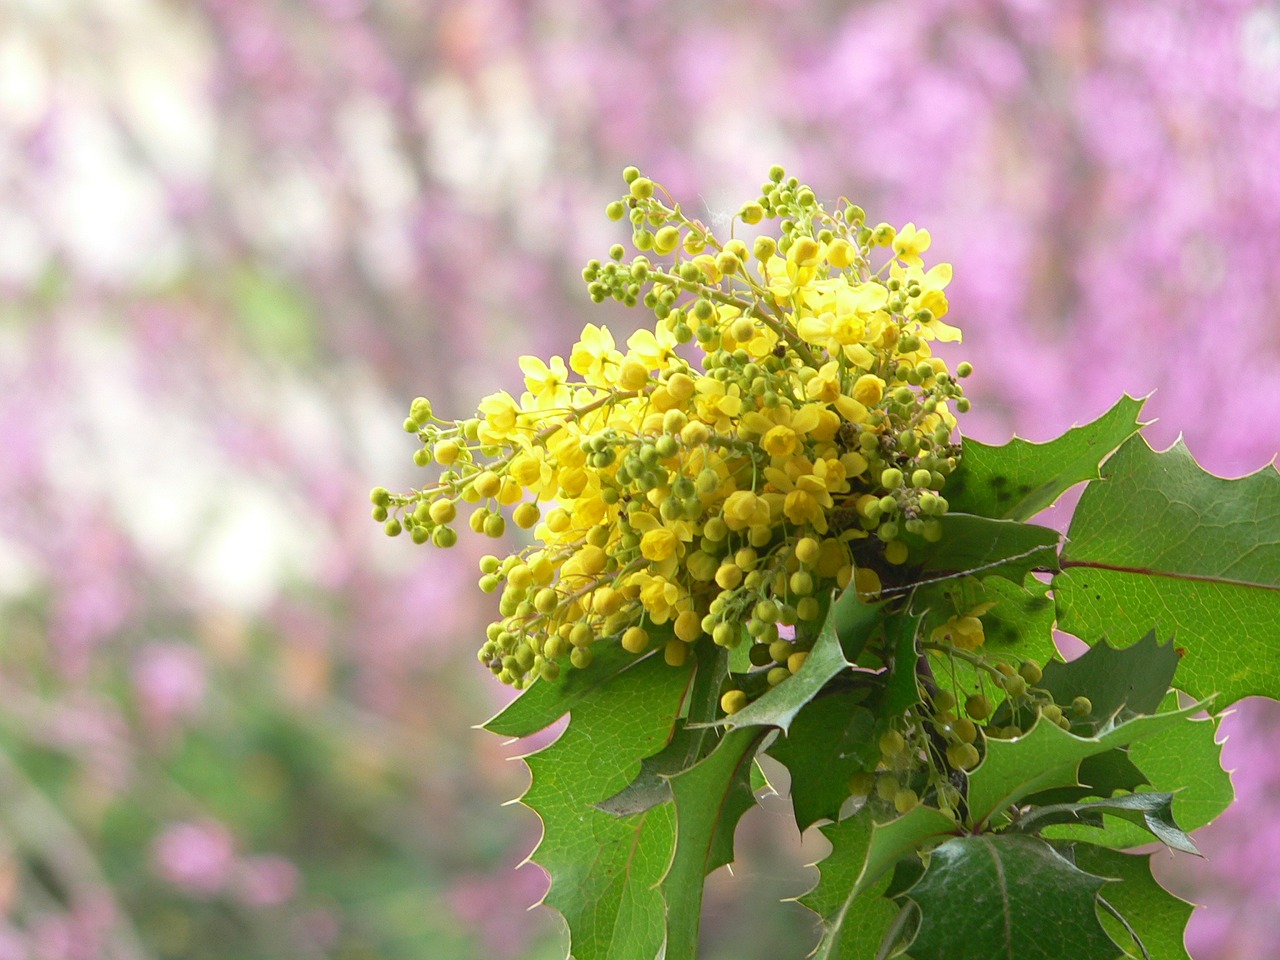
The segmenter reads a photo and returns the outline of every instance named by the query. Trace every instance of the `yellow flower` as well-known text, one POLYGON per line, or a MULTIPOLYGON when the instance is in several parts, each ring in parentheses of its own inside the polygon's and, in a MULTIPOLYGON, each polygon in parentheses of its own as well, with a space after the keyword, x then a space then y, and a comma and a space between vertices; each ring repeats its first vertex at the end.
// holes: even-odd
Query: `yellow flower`
POLYGON ((696 383, 697 390, 696 407, 698 418, 714 426, 718 432, 727 433, 732 427, 731 419, 738 416, 743 408, 738 384, 727 385, 723 382, 709 377, 699 377, 696 383))
POLYGON ((760 440, 760 446, 772 457, 780 458, 789 456, 795 451, 798 441, 795 431, 784 425, 777 425, 768 430, 760 440))
POLYGON ((740 530, 750 527, 768 525, 770 517, 768 503, 752 491, 743 490, 729 494, 724 503, 723 510, 725 522, 731 530, 740 530))
POLYGON ((893 247, 896 257, 906 263, 916 266, 921 266, 921 254, 929 248, 931 240, 928 230, 917 230, 914 223, 907 223, 896 235, 893 242, 893 247))
POLYGON ((482 399, 477 408, 483 419, 480 428, 480 440, 486 444, 497 445, 513 438, 516 433, 520 409, 513 397, 505 391, 499 391, 482 399))
POLYGON ((825 403, 830 403, 842 394, 840 367, 838 361, 832 360, 823 365, 806 385, 806 395, 808 399, 825 403))
POLYGON ((640 586, 639 597, 653 623, 660 625, 669 621, 678 613, 677 606, 682 597, 680 587, 664 577, 640 573, 635 578, 640 586))
POLYGON ((587 382, 599 387, 608 387, 613 385, 617 367, 621 362, 621 353, 615 349, 615 341, 607 327, 588 323, 584 328, 578 342, 570 353, 569 366, 587 382))
POLYGON ((568 373, 563 359, 558 356, 551 357, 550 365, 543 362, 540 358, 526 355, 519 358, 519 365, 525 376, 526 387, 535 399, 537 409, 542 410, 567 406, 571 399, 573 393, 567 385, 568 373))
POLYGON ((853 384, 852 397, 867 406, 874 406, 882 399, 886 383, 881 378, 872 374, 864 374, 853 384))
POLYGON ((972 616, 953 616, 931 632, 931 641, 935 643, 946 643, 962 649, 972 650, 982 645, 985 640, 983 625, 979 618, 972 616))
POLYGON ((673 332, 661 325, 654 331, 642 328, 628 338, 627 345, 629 349, 628 358, 635 358, 644 364, 648 370, 664 370, 676 356, 675 349, 678 343, 673 332))

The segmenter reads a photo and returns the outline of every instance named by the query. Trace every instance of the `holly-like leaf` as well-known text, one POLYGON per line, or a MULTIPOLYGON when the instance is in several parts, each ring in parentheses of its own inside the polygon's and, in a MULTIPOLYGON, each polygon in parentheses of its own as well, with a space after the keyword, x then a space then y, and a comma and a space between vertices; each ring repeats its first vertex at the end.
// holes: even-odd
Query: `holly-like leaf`
POLYGON ((921 538, 908 538, 914 556, 919 558, 925 579, 932 575, 977 574, 1002 576, 1020 585, 1032 569, 1057 570, 1061 534, 1052 529, 1023 522, 959 513, 948 513, 942 519, 942 538, 932 545, 921 538))
POLYGON ((1117 882, 1109 883, 1103 890, 1102 897, 1123 916, 1141 942, 1141 948, 1130 952, 1132 956, 1141 957, 1143 948, 1152 960, 1190 960, 1184 942, 1184 932, 1193 909, 1192 905, 1165 891, 1153 878, 1150 868, 1151 855, 1124 854, 1089 844, 1078 844, 1073 848, 1075 864, 1082 870, 1117 882))
POLYGON ((1035 809, 1020 818, 1017 825, 1020 832, 1039 833, 1045 827, 1056 824, 1072 825, 1077 824, 1102 827, 1104 814, 1120 817, 1147 831, 1167 846, 1183 852, 1199 855, 1198 850, 1187 833, 1178 826, 1174 819, 1172 809, 1173 793, 1143 792, 1105 799, 1061 804, 1035 809))
MULTIPOLYGON (((845 654, 833 620, 835 613, 829 613, 809 655, 797 673, 764 693, 742 710, 726 718, 724 724, 729 729, 751 726, 771 726, 786 731, 801 708, 818 694, 833 677, 851 665, 845 654)), ((843 599, 853 591, 846 591, 841 603, 832 604, 831 610, 841 609, 847 636, 869 635, 881 621, 880 607, 861 603, 854 597, 851 603, 843 599)))
POLYGON ((1139 430, 1138 416, 1145 401, 1125 396, 1110 411, 1091 423, 1070 430, 1062 436, 1047 443, 1034 443, 1017 438, 1002 446, 992 446, 965 438, 959 467, 948 480, 945 493, 953 511, 1001 519, 1026 520, 1051 505, 1064 492, 1075 484, 1097 478, 1102 460, 1139 430))
POLYGON ((872 828, 864 865, 851 891, 851 896, 858 896, 870 889, 904 856, 920 850, 938 837, 956 832, 959 826, 951 817, 936 808, 920 804, 901 816, 886 822, 875 822, 872 828))
POLYGON ((1130 714, 1152 714, 1158 710, 1173 680, 1179 659, 1173 643, 1160 644, 1153 629, 1134 645, 1117 651, 1103 639, 1073 661, 1054 660, 1045 665, 1039 686, 1048 691, 1059 704, 1071 704, 1076 697, 1085 696, 1091 701, 1093 711, 1083 720, 1100 723, 1126 710, 1130 714))
POLYGON ((864 698, 862 691, 848 690, 815 698, 803 707, 794 719, 787 736, 778 738, 768 749, 768 754, 788 768, 791 780, 790 794, 797 827, 802 832, 819 819, 835 820, 843 803, 849 796, 848 779, 853 772, 866 769, 865 747, 874 748, 878 758, 878 746, 875 742, 873 713, 859 703, 864 698))
POLYGON ((909 950, 914 960, 1116 960, 1120 950, 1098 920, 1097 899, 1107 880, 1079 869, 1043 841, 1025 836, 983 834, 952 839, 933 850, 923 877, 905 894, 920 910, 919 927, 909 950))
POLYGON ((1200 709, 1199 704, 1181 710, 1135 718, 1119 724, 1095 737, 1081 737, 1063 730, 1055 724, 1041 719, 1024 735, 1013 740, 987 739, 985 760, 970 774, 968 799, 971 824, 981 827, 994 816, 1025 797, 1053 788, 1078 785, 1078 767, 1083 759, 1155 735, 1200 709))
MULTIPOLYGON (((1132 744, 1125 752, 1126 761, 1141 771, 1141 782, 1155 790, 1173 794, 1172 813, 1178 824, 1188 833, 1206 825, 1226 810, 1234 796, 1230 778, 1220 763, 1221 746, 1216 739, 1218 718, 1187 717, 1177 724, 1132 744)), ((1150 839, 1138 826, 1109 820, 1103 830, 1080 827, 1051 827, 1044 832, 1044 836, 1056 839, 1079 839, 1121 849, 1139 846, 1150 839)), ((1081 781, 1095 784, 1093 788, 1080 791, 1073 799, 1085 796, 1108 797, 1113 786, 1133 790, 1138 783, 1111 784, 1084 777, 1085 767, 1082 763, 1081 781)), ((1177 694, 1170 692, 1161 707, 1166 710, 1177 709, 1177 694)), ((1038 796, 1027 798, 1032 802, 1039 800, 1038 796)))
POLYGON ((817 864, 820 876, 817 885, 798 901, 822 917, 824 922, 822 940, 813 956, 815 960, 862 960, 875 956, 887 929, 898 913, 898 908, 882 896, 891 881, 887 873, 874 883, 855 894, 855 886, 864 866, 872 832, 871 812, 865 806, 858 814, 843 821, 819 828, 832 845, 829 855, 817 864))
MULTIPOLYGON (((1054 606, 1046 585, 1031 575, 1020 585, 994 575, 985 579, 969 578, 933 585, 919 592, 914 602, 915 609, 927 608, 920 635, 926 639, 953 614, 966 612, 987 604, 993 604, 982 616, 985 636, 983 651, 986 655, 1014 662, 1029 658, 1044 663, 1057 655, 1053 639, 1054 606)), ((980 679, 980 670, 969 662, 936 650, 931 657, 931 666, 939 686, 950 690, 962 704, 969 695, 991 687, 989 678, 980 679)))
POLYGON ((733 836, 738 820, 755 802, 751 786, 751 764, 757 747, 768 731, 762 728, 742 728, 728 732, 708 757, 671 780, 676 816, 676 844, 670 867, 662 883, 667 909, 666 960, 692 960, 696 958, 704 876, 733 859, 733 836))
POLYGON ((527 757, 532 783, 521 801, 536 812, 544 824, 544 835, 531 858, 550 874, 552 884, 544 902, 564 914, 569 927, 572 955, 578 960, 652 960, 663 943, 665 932, 664 900, 658 885, 671 859, 675 837, 675 814, 666 803, 644 812, 618 818, 591 806, 616 792, 633 778, 643 757, 657 753, 669 740, 689 684, 690 668, 670 668, 659 656, 644 659, 574 699, 569 725, 552 745, 527 757))
POLYGON ((721 685, 726 673, 726 650, 707 644, 700 644, 695 648, 694 675, 686 705, 686 717, 679 720, 671 740, 663 750, 642 760, 640 772, 629 784, 616 794, 596 804, 598 809, 618 816, 642 812, 671 799, 670 778, 694 765, 715 748, 720 739, 708 724, 717 713, 721 685))
POLYGON ((888 675, 877 712, 884 717, 898 716, 921 699, 917 671, 919 653, 917 644, 920 616, 906 613, 898 613, 888 618, 885 624, 885 642, 892 655, 888 668, 888 675))
POLYGON ((589 669, 564 669, 554 681, 539 679, 497 714, 482 725, 483 729, 504 736, 523 738, 542 730, 554 723, 567 713, 579 702, 611 683, 618 674, 638 664, 640 658, 624 649, 617 643, 598 643, 593 648, 594 657, 589 669))
POLYGON ((1105 633, 1119 647, 1135 643, 1154 626, 1186 650, 1179 668, 1179 685, 1198 698, 1220 693, 1219 708, 1249 695, 1280 696, 1280 561, 1280 473, 1272 466, 1239 480, 1225 480, 1201 470, 1181 441, 1163 452, 1153 451, 1141 437, 1133 437, 1105 463, 1105 478, 1086 487, 1072 521, 1060 572, 1052 581, 1061 627, 1087 640, 1105 633))

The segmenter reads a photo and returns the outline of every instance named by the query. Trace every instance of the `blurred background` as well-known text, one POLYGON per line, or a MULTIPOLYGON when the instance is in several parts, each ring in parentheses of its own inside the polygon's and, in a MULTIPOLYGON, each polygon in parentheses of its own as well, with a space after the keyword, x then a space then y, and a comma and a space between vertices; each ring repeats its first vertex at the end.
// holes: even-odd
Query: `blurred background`
MULTIPOLYGON (((1148 394, 1160 446, 1181 432, 1206 467, 1233 476, 1265 466, 1280 444, 1280 6, 1273 0, 737 0, 704 8, 668 0, 0 0, 0 960, 555 958, 564 950, 558 919, 532 904, 545 883, 536 866, 514 870, 539 835, 532 813, 503 803, 525 787, 517 747, 470 728, 498 708, 501 692, 473 658, 491 600, 474 590, 476 543, 443 554, 385 538, 369 517, 368 489, 417 482, 401 421, 416 394, 461 417, 488 391, 519 386, 516 354, 564 352, 587 320, 626 334, 643 316, 589 304, 578 271, 623 235, 602 214, 633 162, 714 223, 726 221, 777 161, 829 200, 847 194, 879 219, 930 227, 934 258, 953 261, 952 309, 976 369, 966 432, 981 439, 1046 438, 1102 412, 1123 392, 1148 394)), ((1225 724, 1239 804, 1199 836, 1208 862, 1160 861, 1164 881, 1200 904, 1187 937, 1195 960, 1272 957, 1280 931, 1280 708, 1248 701, 1225 724)), ((716 877, 708 903, 707 960, 801 956, 814 931, 805 910, 776 900, 805 890, 822 838, 798 840, 781 801, 746 817, 737 874, 716 877)))

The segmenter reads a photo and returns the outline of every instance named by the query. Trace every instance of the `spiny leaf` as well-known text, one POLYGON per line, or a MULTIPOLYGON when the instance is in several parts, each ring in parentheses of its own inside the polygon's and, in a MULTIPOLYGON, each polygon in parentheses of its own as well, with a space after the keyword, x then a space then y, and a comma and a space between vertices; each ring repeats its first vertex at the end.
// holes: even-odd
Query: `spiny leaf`
POLYGON ((1199 856, 1198 850, 1187 833, 1178 826, 1174 819, 1172 809, 1173 793, 1144 792, 1105 799, 1060 804, 1036 809, 1020 818, 1017 825, 1020 832, 1039 833, 1044 827, 1055 824, 1102 826, 1104 813, 1120 817, 1148 831, 1168 847, 1199 856))
POLYGON ((1002 446, 992 446, 965 438, 959 468, 948 480, 945 493, 953 511, 995 518, 1025 520, 1051 505, 1063 492, 1078 483, 1097 478, 1101 462, 1139 429, 1137 418, 1145 401, 1125 396, 1111 410, 1093 422, 1070 430, 1062 436, 1047 443, 1034 443, 1017 438, 1002 446))
MULTIPOLYGON (((833 621, 834 613, 829 614, 810 653, 797 673, 766 692, 745 708, 724 720, 727 729, 751 726, 774 726, 786 731, 799 710, 822 690, 830 679, 851 665, 844 652, 833 621)), ((849 636, 868 634, 881 622, 880 607, 861 603, 854 597, 852 603, 832 604, 832 611, 840 607, 849 636)))
POLYGON ((833 848, 828 856, 817 864, 820 873, 818 884, 798 901, 824 919, 822 938, 813 960, 863 960, 874 956, 889 925, 899 910, 882 896, 890 881, 887 874, 857 894, 853 890, 864 865, 872 831, 870 811, 864 807, 858 814, 843 821, 819 828, 833 848))
POLYGON ((1198 698, 1220 693, 1219 708, 1249 695, 1280 696, 1280 625, 1280 475, 1273 466, 1238 480, 1225 480, 1201 470, 1181 441, 1162 453, 1153 451, 1141 437, 1133 437, 1106 463, 1104 480, 1092 483, 1084 491, 1072 522, 1060 572, 1052 581, 1062 628, 1086 639, 1106 633, 1118 646, 1130 646, 1154 627, 1176 635, 1176 643, 1186 651, 1179 669, 1179 684, 1198 698))
POLYGON ((552 745, 526 758, 532 782, 522 801, 541 817, 545 834, 531 858, 552 877, 545 903, 563 913, 569 925, 572 955, 578 960, 653 960, 664 939, 664 903, 658 885, 670 861, 676 833, 673 808, 664 804, 642 813, 617 818, 591 806, 616 792, 633 778, 642 758, 657 752, 669 741, 692 671, 674 668, 651 656, 575 699, 568 727, 552 745))
POLYGON ((1085 696, 1091 701, 1092 710, 1086 720, 1100 723, 1124 711, 1133 714, 1150 714, 1157 711, 1173 680, 1179 659, 1173 643, 1160 644, 1153 629, 1134 645, 1118 651, 1102 639, 1081 656, 1071 662, 1053 661, 1046 664, 1039 686, 1049 692, 1057 703, 1070 704, 1076 697, 1085 696))
POLYGON ((948 513, 942 519, 942 538, 932 545, 921 538, 908 538, 914 556, 919 557, 926 580, 932 574, 988 574, 1001 576, 1020 584, 1031 569, 1057 569, 1057 553, 1061 536, 1056 530, 1023 522, 959 513, 948 513))
POLYGON ((718 867, 733 861, 733 836, 738 820, 755 802, 751 787, 751 765, 756 749, 768 730, 763 728, 743 728, 728 732, 708 758, 671 779, 676 815, 676 844, 670 867, 662 883, 667 909, 666 960, 692 960, 696 957, 704 877, 718 867))
POLYGON ((883 694, 879 701, 877 713, 884 717, 898 716, 921 699, 917 671, 919 652, 916 644, 921 616, 904 613, 891 615, 885 622, 885 646, 891 653, 888 674, 883 694))
POLYGON ((721 685, 726 673, 726 653, 722 648, 700 643, 695 649, 694 676, 687 702, 687 716, 679 720, 671 740, 663 750, 642 760, 640 771, 632 781, 619 792, 595 805, 598 809, 616 815, 638 813, 671 799, 670 778, 692 766, 708 754, 719 742, 718 735, 706 724, 716 716, 721 685))
POLYGON ((798 829, 802 832, 819 819, 836 819, 843 803, 849 797, 848 778, 853 772, 867 769, 864 751, 856 748, 868 746, 878 751, 874 736, 875 722, 872 712, 862 705, 863 691, 849 690, 818 697, 806 704, 796 716, 787 735, 779 738, 768 748, 768 754, 788 768, 791 779, 791 802, 798 829))
POLYGON ((593 648, 594 657, 589 669, 565 669, 554 681, 539 679, 496 715, 481 725, 485 729, 499 735, 520 738, 529 736, 548 727, 573 708, 575 704, 609 684, 615 676, 637 664, 639 659, 616 643, 598 643, 593 648))
MULTIPOLYGON (((933 585, 917 594, 913 604, 916 610, 928 609, 920 631, 925 640, 954 613, 963 613, 988 603, 995 604, 982 617, 985 635, 982 652, 995 658, 1015 661, 1028 658, 1044 662, 1057 655, 1053 639, 1054 606, 1046 585, 1029 574, 1021 586, 1001 577, 969 578, 933 585)), ((941 652, 931 654, 931 666, 939 686, 951 690, 961 704, 969 695, 991 687, 989 678, 980 679, 980 671, 967 661, 941 652)))
POLYGON ((933 850, 923 878, 905 894, 920 908, 920 924, 909 950, 914 960, 1115 960, 1120 950, 1097 919, 1096 900, 1106 881, 1074 866, 1041 840, 1017 835, 979 835, 952 839, 933 850))
MULTIPOLYGON (((1172 812, 1178 824, 1188 833, 1206 825, 1226 810, 1234 796, 1230 778, 1220 763, 1221 746, 1216 739, 1218 719, 1187 717, 1180 722, 1133 744, 1126 749, 1126 759, 1141 770, 1141 782, 1155 790, 1173 793, 1172 812)), ((1148 842, 1149 838, 1140 828, 1123 822, 1109 821, 1102 830, 1085 827, 1052 827, 1043 832, 1046 837, 1061 839, 1079 839, 1116 848, 1130 848, 1148 842)), ((1177 694, 1169 693, 1162 706, 1165 710, 1177 709, 1177 694)), ((1109 796, 1108 792, 1093 789, 1078 796, 1109 796)), ((1126 789, 1133 789, 1138 784, 1121 784, 1126 789)))
MULTIPOLYGON (((1124 854, 1089 844, 1077 844, 1074 848, 1075 865, 1087 872, 1117 881, 1106 885, 1102 895, 1126 920, 1140 939, 1151 960, 1191 960, 1184 945, 1184 932, 1193 909, 1191 905, 1163 889, 1153 878, 1150 868, 1151 855, 1124 854)), ((1130 955, 1141 957, 1141 950, 1136 950, 1130 955)))
POLYGON ((1078 784, 1078 766, 1084 758, 1157 734, 1202 707, 1194 705, 1183 710, 1136 718, 1120 724, 1095 737, 1081 737, 1063 730, 1055 724, 1040 718, 1026 735, 1011 740, 987 739, 985 760, 970 774, 968 799, 971 823, 980 826, 1019 800, 1044 790, 1078 784))
POLYGON ((909 812, 890 821, 874 823, 863 868, 851 892, 854 897, 869 889, 904 856, 919 850, 935 838, 958 831, 958 826, 952 818, 938 809, 921 804, 913 808, 909 812))

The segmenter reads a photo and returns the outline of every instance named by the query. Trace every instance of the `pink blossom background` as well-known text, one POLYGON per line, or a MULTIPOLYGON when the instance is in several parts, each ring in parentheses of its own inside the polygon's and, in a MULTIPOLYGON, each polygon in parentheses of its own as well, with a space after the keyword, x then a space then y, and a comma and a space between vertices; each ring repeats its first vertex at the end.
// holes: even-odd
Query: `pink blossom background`
MULTIPOLYGON (((620 236, 602 212, 633 162, 719 222, 754 192, 768 165, 780 161, 827 199, 849 194, 876 218, 929 226, 936 255, 956 264, 952 302, 975 373, 972 436, 1047 438, 1106 409, 1120 393, 1145 394, 1161 446, 1182 433, 1203 464, 1230 476, 1264 467, 1280 444, 1280 7, 1246 0, 923 0, 917 3, 748 0, 713 10, 670 1, 401 3, 396 0, 92 0, 83 4, 11 3, 0 14, 0 830, 0 960, 84 958, 558 957, 558 922, 526 907, 543 889, 536 868, 514 869, 537 835, 532 816, 498 804, 521 791, 524 776, 495 740, 472 730, 499 702, 472 656, 489 601, 471 588, 478 543, 442 555, 383 538, 368 516, 367 489, 414 483, 410 443, 398 426, 415 394, 463 415, 484 392, 517 385, 516 353, 561 351, 586 320, 628 331, 641 316, 589 305, 578 272, 620 236)), ((1226 724, 1239 804, 1199 837, 1209 862, 1160 864, 1167 883, 1200 903, 1187 938, 1195 960, 1266 957, 1280 928, 1280 765, 1269 748, 1280 726, 1276 704, 1246 702, 1226 724)), ((795 848, 782 807, 771 803, 748 820, 738 874, 717 879, 709 899, 708 958, 792 956, 813 934, 803 910, 774 902, 804 888, 815 839, 795 848)))

